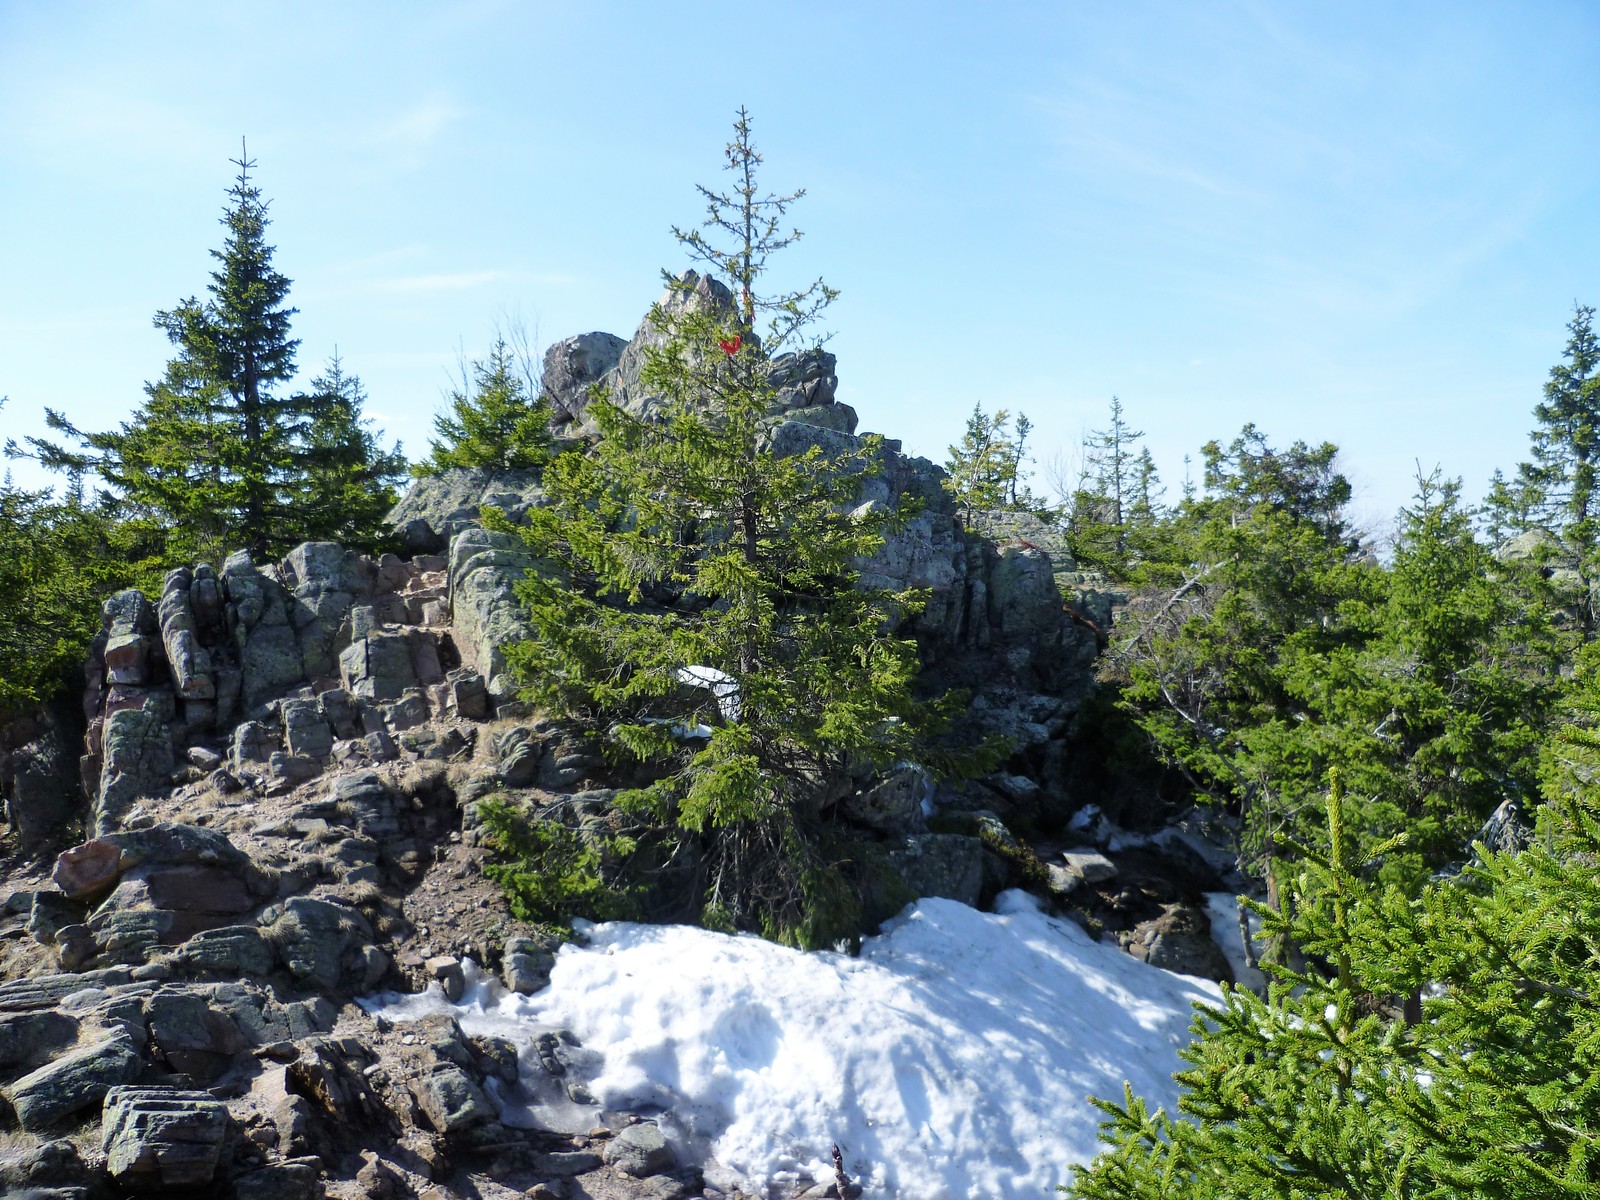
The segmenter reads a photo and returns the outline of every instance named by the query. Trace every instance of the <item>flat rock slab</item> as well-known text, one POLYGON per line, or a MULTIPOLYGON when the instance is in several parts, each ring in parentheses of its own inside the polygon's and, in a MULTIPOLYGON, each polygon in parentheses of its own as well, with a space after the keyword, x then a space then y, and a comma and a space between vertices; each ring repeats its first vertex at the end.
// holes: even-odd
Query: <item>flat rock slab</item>
POLYGON ((99 1041, 72 1052, 41 1067, 9 1085, 3 1092, 12 1105, 24 1130, 34 1132, 87 1108, 98 1106, 112 1087, 132 1082, 141 1071, 141 1056, 127 1032, 118 1031, 99 1041))

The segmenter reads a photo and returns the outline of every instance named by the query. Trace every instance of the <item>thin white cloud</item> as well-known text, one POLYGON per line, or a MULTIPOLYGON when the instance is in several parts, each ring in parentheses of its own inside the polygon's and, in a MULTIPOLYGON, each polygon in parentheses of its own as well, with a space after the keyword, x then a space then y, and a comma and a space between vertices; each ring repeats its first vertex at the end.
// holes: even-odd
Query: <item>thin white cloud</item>
POLYGON ((379 152, 395 155, 404 166, 413 167, 421 164, 428 150, 432 148, 448 128, 467 114, 467 110, 445 94, 434 93, 416 102, 398 115, 373 129, 368 138, 370 145, 379 152))

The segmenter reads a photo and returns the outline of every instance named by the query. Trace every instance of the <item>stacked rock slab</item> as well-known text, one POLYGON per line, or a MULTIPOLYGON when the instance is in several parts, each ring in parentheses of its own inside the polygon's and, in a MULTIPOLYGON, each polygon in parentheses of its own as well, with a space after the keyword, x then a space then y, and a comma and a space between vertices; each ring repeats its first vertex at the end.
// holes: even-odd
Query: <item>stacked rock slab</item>
POLYGON ((139 1190, 195 1187, 209 1183, 217 1173, 232 1124, 226 1106, 207 1093, 169 1087, 141 1087, 117 1086, 106 1094, 101 1139, 109 1174, 121 1185, 139 1190))

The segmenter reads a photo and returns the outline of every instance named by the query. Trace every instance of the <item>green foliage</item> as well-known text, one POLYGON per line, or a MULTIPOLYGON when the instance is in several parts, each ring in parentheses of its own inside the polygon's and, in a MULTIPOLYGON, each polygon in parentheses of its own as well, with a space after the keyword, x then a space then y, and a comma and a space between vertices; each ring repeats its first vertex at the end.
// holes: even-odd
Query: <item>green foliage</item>
POLYGON ((949 447, 943 486, 953 496, 964 519, 970 523, 974 512, 1004 510, 1033 511, 1040 505, 1022 479, 1023 464, 1028 462, 1025 445, 1033 426, 1025 414, 1018 413, 1013 431, 1010 414, 1005 408, 987 415, 980 404, 975 404, 960 443, 949 447))
POLYGON ((265 241, 268 205, 248 174, 254 164, 243 157, 223 220, 227 234, 204 302, 191 297, 154 318, 178 351, 159 381, 145 385, 145 399, 132 418, 113 431, 83 433, 58 412, 46 410, 49 427, 78 444, 76 449, 35 438, 27 439, 33 454, 51 468, 97 475, 121 502, 124 511, 165 531, 167 561, 219 560, 240 545, 260 556, 276 556, 301 541, 336 530, 360 543, 378 536, 377 506, 369 500, 346 518, 335 510, 352 492, 392 480, 399 453, 381 454, 360 420, 360 384, 339 370, 317 382, 315 394, 281 393, 295 373, 296 340, 289 336, 294 309, 286 305, 290 281, 272 266, 273 248, 265 241))
POLYGON ((498 472, 544 466, 551 456, 550 405, 538 392, 530 369, 504 335, 497 335, 486 357, 462 366, 462 381, 449 393, 450 411, 436 415, 434 424, 438 439, 430 442, 430 457, 416 467, 417 474, 432 475, 451 468, 487 468, 498 472))
MULTIPOLYGON (((1479 852, 1479 861, 1459 877, 1435 880, 1414 900, 1399 888, 1378 886, 1345 825, 1348 807, 1335 783, 1327 803, 1328 851, 1300 847, 1298 868, 1281 889, 1283 912, 1257 907, 1269 932, 1304 948, 1308 965, 1300 970, 1268 966, 1274 980, 1266 998, 1226 989, 1222 1008, 1201 1008, 1185 1058, 1179 1114, 1154 1113, 1130 1092, 1121 1103, 1104 1103, 1106 1151, 1065 1190, 1081 1200, 1198 1200, 1331 1197, 1406 1200, 1480 1197, 1505 1200, 1593 1195, 1600 1155, 1600 1000, 1591 989, 1598 963, 1593 931, 1600 923, 1600 883, 1592 867, 1600 853, 1600 811, 1591 782, 1551 798, 1539 842, 1519 854, 1479 852), (1400 1000, 1427 987, 1419 1020, 1406 1020, 1400 1000)), ((1592 778, 1600 747, 1593 731, 1600 708, 1592 683, 1579 703, 1581 721, 1555 740, 1551 751, 1566 779, 1592 778)))
POLYGON ((1409 847, 1386 858, 1383 877, 1415 889, 1428 872, 1445 862, 1506 794, 1528 794, 1534 786, 1538 745, 1554 698, 1558 648, 1546 616, 1511 589, 1459 503, 1459 484, 1435 475, 1419 479, 1416 504, 1405 510, 1390 569, 1359 553, 1347 535, 1341 515, 1349 487, 1333 468, 1334 448, 1297 445, 1278 453, 1250 426, 1229 448, 1206 446, 1206 491, 1184 502, 1168 522, 1166 556, 1144 564, 1144 578, 1157 580, 1125 611, 1105 674, 1121 688, 1121 705, 1196 787, 1246 815, 1246 852, 1270 858, 1282 837, 1303 838, 1318 819, 1320 784, 1330 768, 1341 767, 1353 792, 1365 798, 1355 823, 1366 847, 1407 829, 1409 847))
POLYGON ((1119 579, 1138 578, 1143 564, 1162 555, 1165 531, 1161 484, 1149 447, 1134 447, 1145 432, 1129 427, 1120 398, 1112 396, 1108 428, 1091 432, 1085 442, 1082 468, 1076 482, 1058 481, 1068 542, 1079 562, 1119 579))
POLYGON ((1530 460, 1520 464, 1511 480, 1496 472, 1486 503, 1487 526, 1496 545, 1516 535, 1536 532, 1540 535, 1530 550, 1513 560, 1526 568, 1519 582, 1523 588, 1543 598, 1558 601, 1569 611, 1573 627, 1583 642, 1591 641, 1600 627, 1595 585, 1600 578, 1600 408, 1600 341, 1593 329, 1594 307, 1579 305, 1569 323, 1564 360, 1551 369, 1542 400, 1533 411, 1538 424, 1530 436, 1530 460))
POLYGON ((631 838, 594 829, 575 829, 554 817, 531 814, 497 797, 479 802, 479 817, 499 860, 486 866, 485 873, 504 888, 514 917, 563 927, 574 917, 592 920, 625 920, 638 916, 637 899, 617 864, 638 847, 631 838))
POLYGON ((38 705, 64 686, 72 669, 83 662, 89 641, 99 629, 101 598, 120 588, 139 585, 151 587, 160 580, 150 559, 156 532, 136 522, 120 521, 107 506, 88 506, 76 490, 61 500, 44 491, 29 491, 13 486, 8 477, 0 486, 0 720, 38 705))
POLYGON ((358 377, 345 372, 336 353, 324 373, 311 381, 310 420, 304 437, 305 465, 298 487, 301 494, 299 534, 306 540, 335 541, 352 548, 370 550, 377 545, 386 515, 398 499, 396 485, 407 476, 407 463, 398 444, 390 451, 383 451, 362 412, 367 398, 358 377))
POLYGON ((768 378, 770 357, 794 342, 836 294, 819 280, 801 291, 769 296, 758 290, 768 256, 798 238, 780 224, 794 195, 760 195, 754 179, 759 160, 742 110, 726 162, 736 181, 730 194, 700 188, 708 203, 707 231, 676 232, 693 256, 732 278, 731 302, 693 272, 668 279, 668 297, 649 318, 660 336, 641 377, 660 405, 642 418, 600 398, 587 411, 602 435, 591 451, 562 454, 543 473, 548 506, 531 514, 524 536, 544 565, 520 587, 536 635, 510 652, 534 702, 601 728, 613 755, 643 777, 619 802, 703 846, 704 907, 719 920, 802 945, 824 944, 859 917, 842 908, 854 858, 829 842, 820 813, 864 776, 908 759, 939 770, 957 757, 935 740, 956 702, 916 697, 917 647, 892 631, 892 618, 916 612, 921 596, 863 586, 855 565, 878 550, 896 513, 858 505, 860 482, 882 470, 880 438, 826 459, 818 448, 780 456, 770 445, 775 388, 768 378))

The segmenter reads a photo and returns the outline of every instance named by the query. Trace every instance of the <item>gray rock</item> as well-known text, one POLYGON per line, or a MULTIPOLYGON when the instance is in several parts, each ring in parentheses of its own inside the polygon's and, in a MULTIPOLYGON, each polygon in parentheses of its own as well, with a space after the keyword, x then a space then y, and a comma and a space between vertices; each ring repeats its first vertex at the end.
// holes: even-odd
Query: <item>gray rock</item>
POLYGON ((113 595, 102 606, 102 625, 106 639, 103 657, 108 681, 114 684, 141 685, 147 681, 149 654, 156 644, 157 624, 155 614, 144 594, 136 589, 126 589, 113 595))
POLYGON ((1042 549, 1020 542, 1010 542, 999 547, 998 560, 991 570, 989 580, 989 615, 999 637, 1013 642, 1032 643, 1060 636, 1064 620, 1061 594, 1055 582, 1051 559, 1042 549))
POLYGON ((980 838, 956 834, 922 833, 908 837, 903 846, 890 853, 891 860, 915 895, 919 897, 934 896, 953 899, 969 905, 976 905, 981 895, 984 875, 984 850, 980 838))
POLYGON ((1179 903, 1168 906, 1160 917, 1141 923, 1127 935, 1127 950, 1132 956, 1153 966, 1181 974, 1223 981, 1232 981, 1232 971, 1223 952, 1211 938, 1209 920, 1204 912, 1189 904, 1179 903))
POLYGON ((503 979, 507 989, 518 994, 532 994, 547 986, 555 958, 554 953, 534 939, 519 935, 507 939, 503 955, 503 979))
POLYGON ((39 1065, 74 1044, 78 1036, 79 1022, 73 1018, 53 1009, 35 1009, 18 1012, 0 1011, 0 1067, 15 1069, 19 1067, 26 1069, 39 1065))
POLYGON ((257 928, 250 926, 237 925, 210 929, 196 934, 179 948, 180 959, 196 970, 258 979, 266 975, 275 964, 273 951, 257 928))
POLYGON ((145 1016, 155 1052, 165 1059, 173 1070, 181 1072, 202 1083, 209 1083, 225 1073, 235 1056, 249 1047, 250 1041, 227 1014, 215 1008, 213 995, 204 990, 167 987, 157 992, 146 1005, 145 1016))
POLYGON ((373 932, 365 917, 355 910, 323 900, 306 897, 295 897, 284 903, 264 932, 291 974, 324 991, 353 990, 361 985, 367 973, 363 950, 373 942, 373 932))
POLYGON ((1106 881, 1115 877, 1118 873, 1116 865, 1109 859, 1096 851, 1084 850, 1072 850, 1064 853, 1063 859, 1066 869, 1085 883, 1092 884, 1106 881))
POLYGON ((424 969, 428 976, 439 983, 446 999, 451 1003, 458 1003, 464 994, 466 985, 462 965, 459 959, 453 956, 435 956, 425 962, 424 969))
POLYGON ((237 1177, 233 1182, 233 1195, 236 1200, 319 1200, 324 1193, 319 1180, 319 1170, 315 1158, 275 1163, 237 1177))
POLYGON ((491 505, 504 510, 513 522, 523 521, 529 509, 543 502, 543 493, 539 485, 540 473, 536 470, 496 472, 483 468, 456 468, 416 480, 386 518, 388 524, 404 531, 410 549, 431 552, 444 546, 461 531, 478 526, 482 506, 491 505))
POLYGON ((65 721, 52 710, 47 710, 37 735, 12 754, 13 776, 5 807, 8 821, 26 849, 35 850, 54 842, 60 837, 80 798, 74 754, 70 747, 65 721))
POLYGON ((482 676, 492 704, 513 698, 519 685, 508 671, 504 649, 533 635, 513 589, 534 563, 526 545, 516 536, 472 527, 457 535, 450 546, 449 582, 454 636, 464 666, 482 676))
POLYGON ((319 759, 327 758, 332 753, 333 731, 325 716, 321 702, 311 699, 286 699, 281 704, 279 710, 284 730, 284 745, 290 755, 319 759))
POLYGON ((500 779, 508 786, 516 788, 530 787, 538 779, 545 748, 543 740, 526 726, 513 726, 499 735, 494 744, 500 779))
POLYGON ((94 808, 94 826, 97 834, 109 834, 119 830, 128 813, 142 796, 164 789, 176 765, 169 729, 169 721, 151 706, 114 712, 106 722, 103 738, 103 762, 98 796, 94 808))
POLYGON ((57 892, 42 891, 34 894, 27 927, 28 934, 37 942, 47 945, 54 942, 57 932, 63 927, 81 922, 82 911, 64 895, 57 892))
POLYGON ((101 1039, 54 1060, 6 1086, 2 1092, 15 1109, 18 1120, 24 1130, 35 1132, 87 1108, 98 1106, 110 1088, 136 1080, 141 1068, 141 1057, 131 1035, 118 1029, 101 1039))
POLYGON ((303 676, 313 679, 330 674, 342 645, 340 636, 353 604, 370 597, 374 582, 371 562, 334 542, 305 543, 292 550, 282 564, 282 573, 292 595, 291 619, 301 651, 303 676))
MULTIPOLYGON (((616 366, 606 374, 602 382, 611 402, 630 414, 642 417, 656 410, 661 400, 643 381, 643 371, 651 355, 669 342, 672 323, 684 312, 715 311, 733 315, 735 298, 727 287, 711 276, 702 276, 692 270, 686 270, 678 277, 680 285, 666 290, 619 355, 616 366)), ((709 353, 721 353, 713 348, 709 353)))
MULTIPOLYGON (((290 596, 276 578, 257 568, 246 552, 231 555, 223 568, 222 587, 231 634, 240 663, 240 698, 248 711, 304 679, 304 668, 299 644, 290 621, 290 596)), ((219 700, 223 683, 219 675, 219 700)))
POLYGON ((354 738, 362 732, 360 714, 350 694, 342 688, 325 690, 317 696, 323 717, 338 738, 354 738))
POLYGON ((463 1069, 451 1063, 446 1063, 418 1082, 416 1092, 419 1105, 434 1129, 441 1134, 452 1134, 493 1119, 495 1114, 494 1107, 482 1090, 463 1069))
POLYGON ((674 1164, 673 1156, 660 1129, 652 1122, 642 1122, 625 1127, 606 1144, 603 1154, 606 1163, 636 1179, 670 1170, 674 1164))
POLYGON ((217 693, 211 654, 202 643, 190 601, 194 574, 187 568, 179 568, 167 573, 158 609, 162 641, 173 684, 178 696, 192 700, 213 699, 217 693))
POLYGON ((545 353, 541 383, 543 396, 551 402, 558 422, 583 425, 592 387, 616 366, 627 343, 617 335, 601 332, 592 332, 567 338, 552 344, 545 353))
POLYGON ((922 826, 922 801, 930 788, 926 773, 916 767, 907 765, 896 769, 873 787, 846 797, 840 802, 840 809, 850 820, 887 833, 904 834, 922 826))
POLYGON ((354 642, 339 655, 339 664, 344 687, 353 696, 364 699, 391 700, 399 697, 407 690, 418 685, 406 634, 377 632, 354 642))
POLYGON ((450 672, 448 678, 450 686, 450 705, 459 717, 475 720, 486 719, 489 715, 489 697, 483 677, 475 671, 459 668, 450 672))
POLYGON ((539 1175, 548 1178, 563 1179, 586 1174, 599 1168, 605 1163, 601 1155, 588 1151, 553 1151, 535 1155, 532 1161, 532 1168, 539 1175))
POLYGON ((139 1087, 121 1086, 112 1088, 106 1095, 101 1137, 108 1173, 122 1186, 139 1190, 201 1186, 211 1181, 217 1172, 232 1124, 226 1106, 205 1092, 186 1091, 170 1087, 139 1087))
POLYGON ((838 383, 836 371, 837 359, 832 353, 817 347, 803 351, 779 354, 770 361, 767 372, 767 382, 778 393, 773 412, 789 412, 817 408, 834 407, 838 383))

